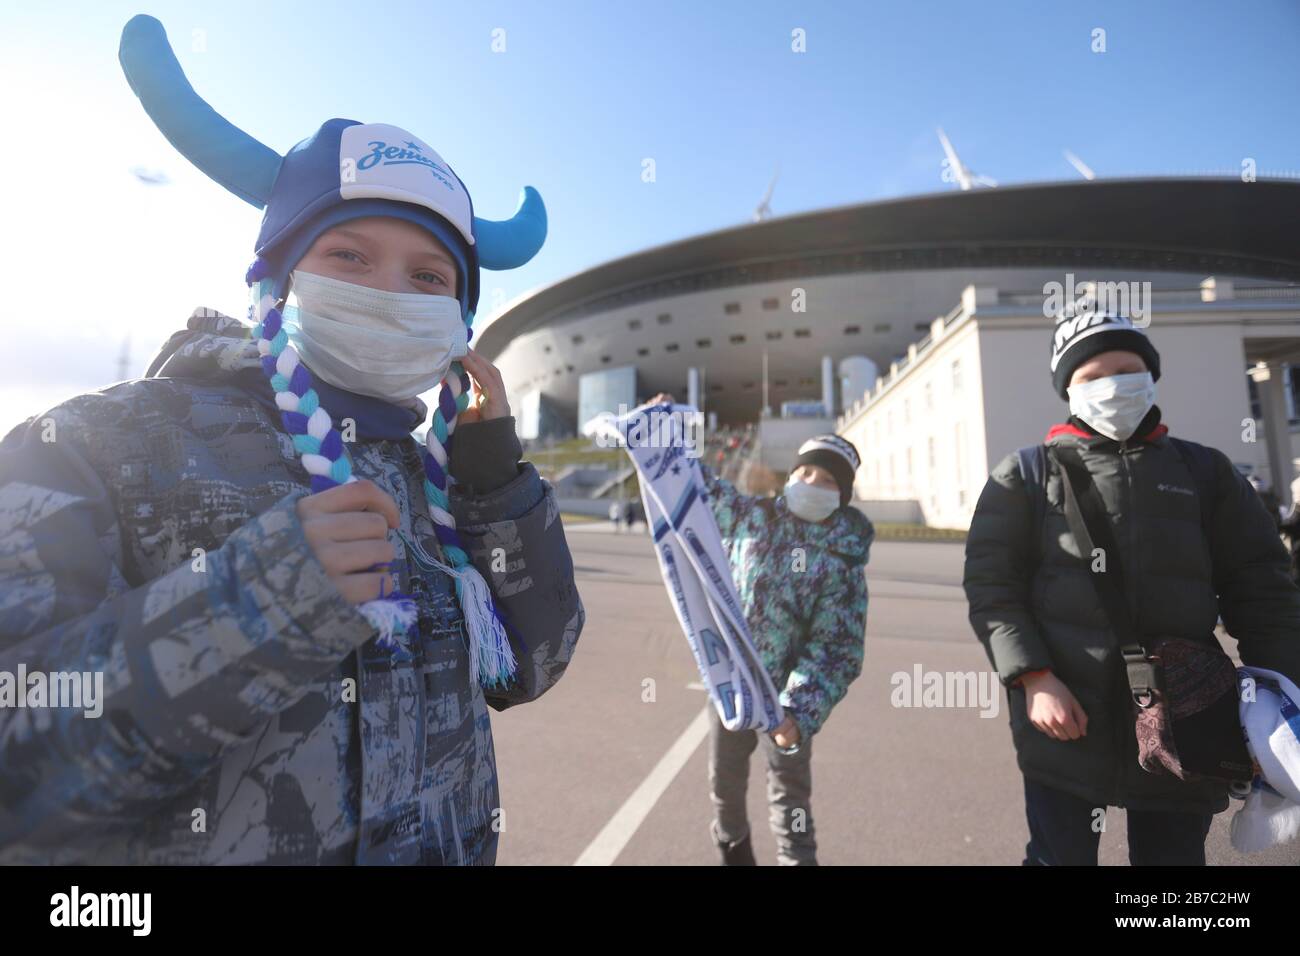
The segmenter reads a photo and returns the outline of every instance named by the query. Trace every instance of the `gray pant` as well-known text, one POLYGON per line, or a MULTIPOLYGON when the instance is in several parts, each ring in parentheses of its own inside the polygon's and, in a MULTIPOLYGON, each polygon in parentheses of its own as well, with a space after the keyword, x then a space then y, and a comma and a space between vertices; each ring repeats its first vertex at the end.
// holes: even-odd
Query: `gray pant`
POLYGON ((726 731, 715 709, 710 708, 710 746, 709 777, 715 816, 712 828, 714 839, 720 843, 735 843, 749 834, 746 797, 750 756, 760 740, 768 766, 768 794, 771 828, 778 844, 778 864, 783 865, 816 865, 816 842, 810 805, 812 739, 802 740, 798 752, 792 755, 782 754, 766 731, 726 731))

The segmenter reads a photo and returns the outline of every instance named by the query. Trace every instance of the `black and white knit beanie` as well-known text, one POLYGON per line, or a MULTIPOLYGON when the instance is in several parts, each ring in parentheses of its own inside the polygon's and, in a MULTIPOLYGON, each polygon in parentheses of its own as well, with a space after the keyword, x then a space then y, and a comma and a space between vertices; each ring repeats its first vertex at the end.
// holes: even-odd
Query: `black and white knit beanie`
POLYGON ((813 437, 800 446, 794 468, 804 465, 815 465, 825 468, 835 479, 840 489, 842 506, 851 501, 855 474, 860 464, 860 457, 855 446, 844 438, 833 434, 826 434, 813 437))
POLYGON ((1160 364, 1159 355, 1146 334, 1135 326, 1127 316, 1112 312, 1085 312, 1076 314, 1068 310, 1058 317, 1053 337, 1050 368, 1054 388, 1063 400, 1068 400, 1068 386, 1075 370, 1086 361, 1103 352, 1118 350, 1133 352, 1141 357, 1155 380, 1160 378, 1160 364))

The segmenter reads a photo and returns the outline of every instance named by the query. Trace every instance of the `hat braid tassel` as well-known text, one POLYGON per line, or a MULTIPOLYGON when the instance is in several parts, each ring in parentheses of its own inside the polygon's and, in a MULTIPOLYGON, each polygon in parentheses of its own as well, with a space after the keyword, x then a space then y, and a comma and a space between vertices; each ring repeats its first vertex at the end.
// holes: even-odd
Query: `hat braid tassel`
MULTIPOLYGON (((356 480, 341 437, 328 413, 320 406, 310 375, 283 329, 281 312, 276 307, 265 262, 259 259, 251 267, 246 278, 250 285, 257 282, 254 335, 264 371, 270 380, 283 425, 290 436, 310 479, 313 494, 356 480)), ((402 638, 412 633, 417 621, 417 608, 411 596, 396 593, 361 604, 358 610, 375 629, 379 646, 394 650, 402 638)))
POLYGON ((487 583, 470 561, 462 543, 450 510, 447 492, 449 454, 458 414, 468 405, 469 377, 457 361, 441 384, 438 402, 426 439, 424 486, 437 536, 449 563, 439 562, 419 549, 421 558, 455 578, 457 596, 465 617, 472 678, 486 688, 506 685, 516 672, 517 662, 487 583))

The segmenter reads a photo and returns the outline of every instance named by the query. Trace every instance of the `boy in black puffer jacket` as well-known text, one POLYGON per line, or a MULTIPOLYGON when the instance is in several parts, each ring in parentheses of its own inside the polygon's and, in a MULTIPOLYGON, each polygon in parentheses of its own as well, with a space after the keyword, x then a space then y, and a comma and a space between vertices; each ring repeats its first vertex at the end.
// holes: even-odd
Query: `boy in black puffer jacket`
MULTIPOLYGON (((1227 807, 1226 784, 1215 781, 1189 783, 1140 768, 1124 664, 1115 636, 1063 514, 1062 476, 1051 455, 1040 488, 1045 505, 1030 500, 1016 453, 996 466, 978 502, 968 538, 964 582, 972 625, 1009 691, 1010 720, 1020 768, 1024 775, 1029 832, 1026 864, 1096 864, 1099 810, 1116 805, 1127 808, 1130 861, 1135 864, 1204 864, 1204 844, 1212 816, 1227 807)), ((1063 318, 1057 325, 1052 358, 1053 382, 1060 397, 1069 400, 1072 416, 1045 437, 1048 448, 1077 455, 1099 492, 1111 524, 1131 616, 1142 633, 1212 642, 1220 615, 1246 663, 1300 677, 1300 592, 1288 575, 1288 557, 1257 494, 1220 451, 1171 440, 1154 401, 1160 358, 1146 335, 1121 315, 1097 314, 1063 318)))

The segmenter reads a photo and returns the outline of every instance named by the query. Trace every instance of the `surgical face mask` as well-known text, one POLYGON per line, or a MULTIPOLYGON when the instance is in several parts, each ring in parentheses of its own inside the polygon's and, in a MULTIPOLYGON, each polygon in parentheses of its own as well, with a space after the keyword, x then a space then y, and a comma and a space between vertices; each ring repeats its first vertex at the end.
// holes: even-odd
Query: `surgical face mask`
POLYGON ((1131 437, 1154 403, 1156 395, 1155 383, 1149 371, 1111 376, 1069 386, 1067 391, 1071 413, 1087 423, 1103 435, 1117 441, 1123 441, 1131 437))
POLYGON ((285 332, 307 366, 325 382, 348 391, 394 402, 406 402, 436 386, 446 375, 453 361, 467 354, 467 330, 458 300, 450 296, 384 291, 297 270, 292 275, 292 293, 298 306, 285 311, 285 332))
POLYGON ((786 503, 790 511, 798 517, 810 522, 816 523, 824 520, 840 507, 840 494, 838 490, 832 490, 814 485, 792 478, 787 483, 784 490, 786 503))

